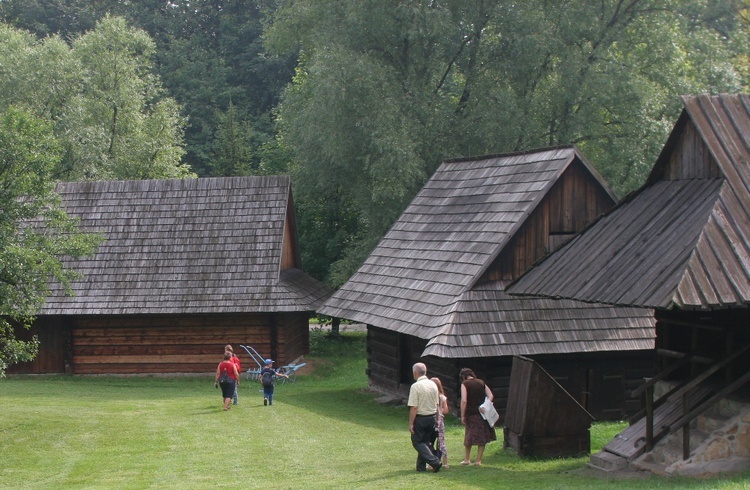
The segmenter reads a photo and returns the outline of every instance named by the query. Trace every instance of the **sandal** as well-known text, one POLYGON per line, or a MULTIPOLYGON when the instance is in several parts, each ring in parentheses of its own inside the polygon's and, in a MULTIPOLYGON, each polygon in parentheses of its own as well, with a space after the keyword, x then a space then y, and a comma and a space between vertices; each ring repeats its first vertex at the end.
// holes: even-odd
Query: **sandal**
POLYGON ((475 462, 474 465, 477 466, 482 466, 482 463, 480 462, 475 462))
POLYGON ((460 462, 461 465, 469 465, 472 463, 469 461, 465 460, 460 462))

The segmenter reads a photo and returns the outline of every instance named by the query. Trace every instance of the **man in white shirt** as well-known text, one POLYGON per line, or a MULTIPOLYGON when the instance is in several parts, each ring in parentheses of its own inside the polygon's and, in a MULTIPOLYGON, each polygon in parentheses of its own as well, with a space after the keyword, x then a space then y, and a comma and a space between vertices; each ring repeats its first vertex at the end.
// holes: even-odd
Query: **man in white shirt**
POLYGON ((412 444, 418 454, 416 466, 416 470, 420 472, 426 471, 426 465, 429 464, 434 472, 438 472, 442 466, 441 460, 433 451, 432 447, 435 437, 435 419, 438 402, 438 392, 437 385, 426 377, 427 369, 424 363, 416 363, 413 367, 413 376, 416 382, 410 387, 408 402, 410 409, 409 422, 412 444))

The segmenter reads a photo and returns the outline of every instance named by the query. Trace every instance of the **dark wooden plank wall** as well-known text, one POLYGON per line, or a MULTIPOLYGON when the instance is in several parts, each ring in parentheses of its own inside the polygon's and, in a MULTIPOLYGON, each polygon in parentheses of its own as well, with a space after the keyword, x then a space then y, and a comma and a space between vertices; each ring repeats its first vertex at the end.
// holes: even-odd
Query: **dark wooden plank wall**
MULTIPOLYGON (((426 361, 420 357, 426 346, 426 340, 369 325, 367 331, 367 373, 370 385, 375 389, 404 396, 408 394, 409 388, 414 381, 412 373, 412 368, 415 363, 426 361)), ((428 376, 432 377, 436 375, 428 363, 428 376)))
MULTIPOLYGON (((630 393, 643 383, 643 378, 653 376, 656 364, 653 351, 624 351, 599 353, 578 353, 569 355, 539 356, 532 357, 585 408, 598 420, 621 420, 641 409, 640 399, 629 397, 630 393)), ((414 362, 424 361, 428 368, 428 375, 440 377, 454 413, 458 413, 460 406, 460 388, 459 371, 464 367, 471 368, 494 392, 496 409, 503 416, 507 407, 512 363, 512 357, 503 357, 460 359, 443 359, 430 356, 405 358, 398 346, 413 345, 410 336, 370 326, 368 330, 367 351, 367 374, 372 388, 406 397, 413 378, 401 379, 400 368, 410 369, 414 362)), ((424 341, 417 339, 416 345, 424 341)))
MULTIPOLYGON (((656 310, 657 349, 683 354, 694 353, 703 358, 716 361, 728 356, 736 350, 750 344, 750 309, 728 309, 709 312, 677 311, 668 311, 656 310)), ((719 384, 732 381, 750 370, 750 356, 741 356, 725 369, 721 370, 714 378, 719 384)), ((708 367, 705 363, 693 363, 672 373, 669 379, 678 380, 690 378, 708 367)), ((674 357, 664 355, 659 358, 660 368, 665 368, 678 361, 674 357)), ((750 385, 746 385, 737 392, 741 395, 750 397, 750 385)))
POLYGON ((299 248, 296 242, 295 227, 294 216, 292 212, 292 208, 293 204, 290 196, 284 227, 282 243, 281 258, 281 263, 280 265, 282 270, 293 267, 300 267, 299 248))
POLYGON ((516 279, 536 261, 559 246, 615 204, 608 194, 602 190, 597 181, 585 169, 581 163, 576 161, 566 171, 547 194, 540 205, 532 213, 518 232, 484 275, 483 281, 503 280, 508 281, 516 279))
POLYGON ((533 359, 537 362, 597 420, 621 420, 641 409, 641 399, 631 397, 630 393, 644 382, 644 378, 653 376, 656 371, 656 362, 654 350, 592 353, 584 353, 566 356, 534 356, 533 359))
POLYGON ((670 156, 670 160, 664 170, 663 179, 668 180, 691 179, 720 178, 722 174, 711 155, 710 151, 697 131, 693 121, 688 121, 681 135, 670 156))
POLYGON ((591 419, 584 409, 573 401, 571 397, 563 391, 550 375, 531 359, 515 358, 513 362, 510 390, 511 398, 507 407, 504 424, 505 444, 517 450, 519 454, 526 456, 554 457, 571 456, 588 453, 590 446, 589 430, 591 419))
POLYGON ((277 365, 280 366, 294 362, 309 353, 309 318, 308 314, 302 313, 295 313, 291 314, 279 314, 275 315, 278 319, 279 326, 278 331, 278 338, 277 365))
POLYGON ((12 366, 7 370, 8 374, 61 374, 70 369, 70 364, 66 365, 66 352, 70 347, 70 327, 64 317, 49 317, 45 323, 35 322, 31 329, 15 328, 15 334, 18 339, 27 341, 32 339, 35 334, 40 342, 38 355, 33 361, 21 363, 12 366))
POLYGON ((367 331, 367 364, 366 373, 369 379, 370 384, 379 389, 390 392, 398 392, 400 375, 399 368, 398 333, 380 328, 368 326, 367 331))
POLYGON ((72 330, 72 364, 74 374, 198 373, 211 372, 221 360, 224 346, 228 343, 233 344, 246 369, 252 365, 250 358, 240 349, 239 344, 250 344, 263 356, 274 357, 279 365, 293 361, 307 350, 305 332, 307 324, 298 314, 292 318, 282 315, 263 314, 259 315, 125 316, 77 317, 72 330))

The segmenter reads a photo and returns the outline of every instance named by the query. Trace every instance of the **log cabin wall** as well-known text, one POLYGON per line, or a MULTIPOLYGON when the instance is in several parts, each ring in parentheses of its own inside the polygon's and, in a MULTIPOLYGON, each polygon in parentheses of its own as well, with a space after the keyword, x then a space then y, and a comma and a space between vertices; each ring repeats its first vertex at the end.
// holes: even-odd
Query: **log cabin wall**
POLYGON ((38 354, 33 361, 20 363, 10 366, 7 371, 8 374, 62 374, 70 371, 71 365, 65 361, 69 359, 70 339, 71 330, 69 320, 64 317, 57 316, 48 318, 44 323, 37 322, 32 325, 31 329, 27 330, 19 327, 15 328, 15 336, 20 340, 29 341, 36 335, 40 343, 38 354))
MULTIPOLYGON (((421 339, 376 327, 368 326, 367 351, 367 373, 371 387, 380 391, 406 397, 412 383, 411 366, 416 362, 424 362, 428 368, 428 377, 440 377, 454 414, 458 414, 460 406, 460 384, 459 373, 461 368, 469 367, 491 388, 495 397, 495 406, 502 417, 508 401, 512 360, 511 356, 501 357, 462 359, 448 359, 431 356, 420 358, 420 346, 427 342, 421 339)), ((655 361, 653 351, 622 351, 621 352, 581 353, 569 355, 531 356, 597 420, 620 420, 635 413, 641 408, 639 399, 630 397, 629 393, 642 384, 644 377, 652 376, 655 371, 655 361)))
POLYGON ((277 352, 275 357, 271 355, 277 362, 276 366, 280 366, 294 362, 298 360, 303 356, 309 353, 309 315, 301 313, 292 313, 288 314, 278 314, 274 315, 277 319, 277 352))
MULTIPOLYGON (((530 356, 542 367, 575 399, 597 420, 620 420, 641 410, 640 399, 628 396, 631 392, 643 383, 643 378, 654 375, 655 364, 653 352, 634 351, 603 353, 583 353, 572 355, 530 356)), ((504 357, 461 359, 450 360, 429 357, 424 360, 433 374, 441 378, 453 412, 457 414, 460 407, 460 381, 457 375, 464 366, 470 368, 490 387, 495 397, 494 405, 503 418, 506 409, 511 379, 512 356, 504 357)))
MULTIPOLYGON (((677 370, 670 375, 669 380, 682 380, 691 378, 709 367, 711 363, 721 360, 750 343, 750 312, 745 309, 729 309, 710 312, 656 310, 657 351, 660 355, 658 361, 662 370, 679 361, 679 357, 693 352, 698 359, 684 367, 677 370)), ((738 377, 750 370, 750 356, 745 355, 739 357, 726 368, 719 370, 712 379, 719 384, 732 382, 738 377)), ((743 396, 750 397, 750 386, 746 385, 737 392, 743 396)))
POLYGON ((482 282, 498 280, 511 281, 519 277, 534 263, 548 253, 554 250, 590 223, 598 216, 612 207, 615 203, 612 199, 579 161, 575 161, 564 173, 525 222, 521 228, 484 275, 482 282))
POLYGON ((400 377, 398 365, 398 351, 397 347, 399 334, 397 332, 371 326, 367 326, 367 364, 366 373, 369 378, 370 385, 380 390, 388 392, 398 392, 399 382, 400 377))
MULTIPOLYGON (((367 370, 370 386, 378 390, 403 396, 408 394, 409 388, 414 381, 412 371, 414 363, 422 361, 421 356, 427 341, 416 337, 368 325, 367 332, 367 370)), ((432 375, 428 365, 428 376, 432 375)))
POLYGON ((12 365, 7 374, 133 374, 156 373, 201 373, 212 372, 222 357, 224 346, 228 343, 234 345, 235 352, 240 358, 244 369, 251 367, 253 362, 238 344, 252 345, 263 357, 272 357, 278 366, 290 363, 309 353, 309 317, 303 313, 282 314, 173 316, 169 315, 137 316, 83 316, 79 317, 51 316, 40 317, 30 330, 16 329, 18 339, 29 340, 36 334, 40 341, 39 353, 33 361, 12 365))

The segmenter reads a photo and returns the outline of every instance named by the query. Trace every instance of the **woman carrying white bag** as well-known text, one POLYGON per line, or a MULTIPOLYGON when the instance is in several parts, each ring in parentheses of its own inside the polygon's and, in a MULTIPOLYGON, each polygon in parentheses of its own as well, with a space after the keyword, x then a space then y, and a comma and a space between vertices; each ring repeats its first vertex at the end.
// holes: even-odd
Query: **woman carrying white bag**
POLYGON ((461 464, 466 465, 471 464, 470 454, 472 445, 478 447, 476 460, 474 464, 480 467, 485 446, 489 442, 497 440, 494 428, 495 419, 492 424, 485 420, 486 416, 490 415, 490 411, 485 409, 485 414, 480 413, 480 407, 487 398, 491 406, 494 395, 482 380, 476 379, 475 373, 470 368, 463 368, 460 373, 462 381, 461 390, 461 420, 465 428, 464 446, 465 450, 465 457, 461 464))

